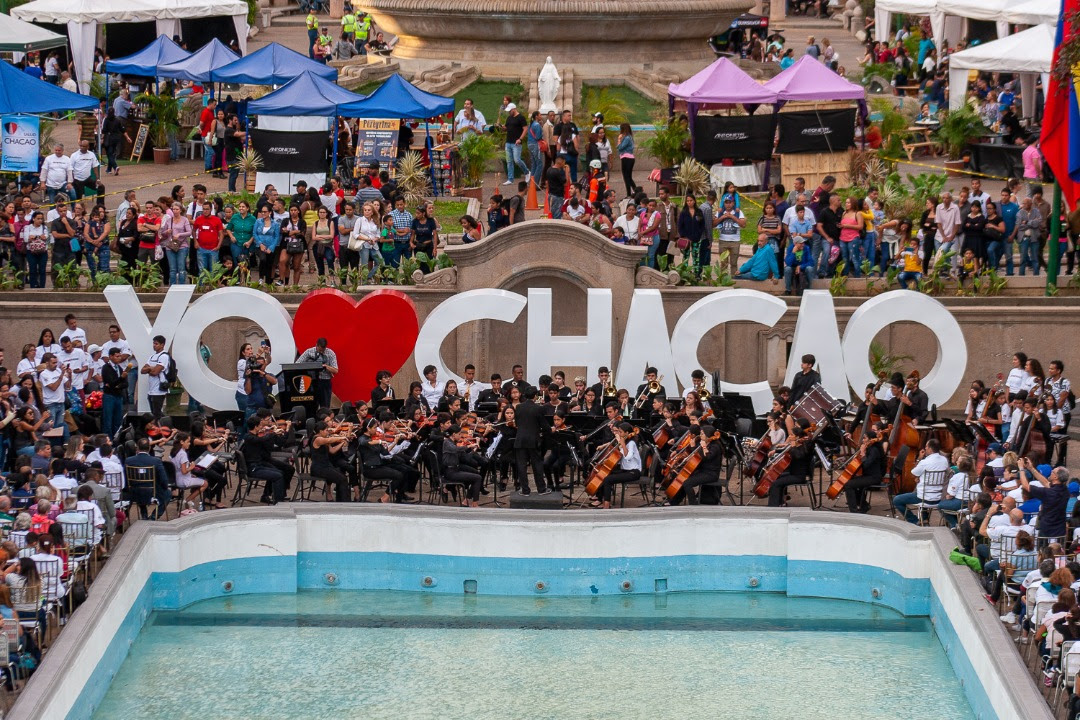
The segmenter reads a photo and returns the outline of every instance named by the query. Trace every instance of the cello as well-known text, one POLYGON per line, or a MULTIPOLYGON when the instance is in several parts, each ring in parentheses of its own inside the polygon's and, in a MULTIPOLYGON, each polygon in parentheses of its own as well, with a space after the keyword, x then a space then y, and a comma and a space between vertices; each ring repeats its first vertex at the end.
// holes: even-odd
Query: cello
POLYGON ((785 472, 792 462, 791 450, 804 444, 808 441, 812 442, 816 438, 817 426, 812 424, 803 436, 790 441, 783 451, 772 460, 765 468, 761 478, 754 486, 753 494, 761 499, 768 496, 773 482, 785 472))
MULTIPOLYGON (((604 480, 616 469, 623 457, 623 447, 616 435, 616 439, 612 440, 599 456, 595 464, 585 489, 589 495, 594 496, 599 492, 604 480)), ((632 432, 626 435, 626 439, 631 439, 637 434, 637 428, 632 432)))
POLYGON ((870 392, 865 404, 865 416, 861 425, 853 429, 852 438, 858 444, 856 452, 849 458, 839 476, 831 483, 826 492, 827 498, 835 500, 848 482, 858 473, 862 465, 866 433, 875 418, 880 419, 877 415, 872 415, 870 400, 881 387, 885 379, 885 373, 880 373, 878 382, 870 392))
POLYGON ((1036 456, 1040 462, 1047 457, 1047 448, 1044 435, 1036 426, 1039 418, 1039 410, 1037 404, 1033 409, 1030 417, 1023 437, 1018 444, 1017 453, 1020 457, 1027 457, 1036 456))
MULTIPOLYGON (((904 403, 899 401, 889 436, 888 459, 890 469, 898 456, 901 446, 919 449, 919 434, 913 425, 903 420, 904 403)), ((914 490, 917 481, 911 473, 916 463, 916 458, 909 451, 905 459, 903 467, 899 472, 893 473, 891 487, 893 495, 900 494, 914 490)))
POLYGON ((721 436, 718 431, 711 436, 707 437, 703 436, 705 440, 704 444, 698 444, 674 471, 674 476, 665 488, 666 494, 670 500, 680 491, 683 485, 705 458, 704 446, 711 442, 718 440, 721 436))

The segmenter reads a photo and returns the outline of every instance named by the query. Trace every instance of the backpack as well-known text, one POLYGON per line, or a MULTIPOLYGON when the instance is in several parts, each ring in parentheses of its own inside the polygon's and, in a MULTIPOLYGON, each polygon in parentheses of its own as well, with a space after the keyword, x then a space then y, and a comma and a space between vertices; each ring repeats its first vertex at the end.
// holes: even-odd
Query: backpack
POLYGON ((164 376, 168 385, 172 385, 176 383, 178 379, 176 361, 168 354, 166 354, 167 364, 164 371, 164 376))

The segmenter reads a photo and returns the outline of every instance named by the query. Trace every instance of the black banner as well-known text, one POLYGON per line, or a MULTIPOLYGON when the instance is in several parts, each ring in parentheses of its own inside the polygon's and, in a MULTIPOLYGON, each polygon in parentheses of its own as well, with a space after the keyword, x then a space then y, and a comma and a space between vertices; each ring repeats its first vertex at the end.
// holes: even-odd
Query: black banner
POLYGON ((694 133, 694 156, 699 162, 708 165, 728 159, 766 160, 771 156, 775 126, 775 113, 761 114, 763 115, 728 116, 698 115, 695 120, 694 133))
POLYGON ((326 158, 327 132, 274 131, 255 129, 249 129, 250 146, 263 158, 262 172, 271 173, 321 173, 326 171, 328 163, 326 158))
POLYGON ((848 109, 789 112, 779 113, 779 137, 776 150, 779 153, 820 153, 842 151, 854 146, 855 108, 848 109))

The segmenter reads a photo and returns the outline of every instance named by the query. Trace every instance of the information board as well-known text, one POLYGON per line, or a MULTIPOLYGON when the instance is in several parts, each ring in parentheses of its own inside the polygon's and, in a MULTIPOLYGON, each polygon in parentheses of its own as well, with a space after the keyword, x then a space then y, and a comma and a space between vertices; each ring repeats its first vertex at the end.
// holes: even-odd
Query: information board
POLYGON ((398 139, 400 121, 396 119, 359 119, 355 140, 356 152, 356 167, 361 168, 374 161, 379 163, 381 167, 385 168, 393 163, 397 159, 398 139))
POLYGON ((141 158, 144 152, 148 137, 149 126, 145 124, 140 124, 138 128, 136 137, 133 146, 131 155, 129 159, 133 161, 141 158))

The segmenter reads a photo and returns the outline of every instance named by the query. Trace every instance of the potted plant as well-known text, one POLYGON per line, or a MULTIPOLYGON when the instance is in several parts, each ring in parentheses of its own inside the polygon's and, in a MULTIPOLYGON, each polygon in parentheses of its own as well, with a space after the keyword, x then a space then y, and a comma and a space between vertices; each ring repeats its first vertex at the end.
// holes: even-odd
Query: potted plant
POLYGON ((660 172, 661 184, 665 185, 670 191, 674 191, 674 167, 684 160, 689 154, 690 137, 688 128, 677 118, 668 118, 664 116, 660 116, 654 119, 654 131, 651 137, 645 139, 641 143, 660 164, 660 172))
POLYGON ((251 147, 246 147, 237 158, 238 165, 245 178, 245 187, 248 192, 254 192, 256 187, 256 173, 263 167, 264 163, 260 154, 251 147))
POLYGON ((482 188, 484 175, 490 162, 496 157, 499 151, 494 139, 491 135, 482 133, 467 133, 465 138, 460 143, 457 151, 462 164, 463 187, 459 188, 458 194, 464 197, 471 197, 482 201, 482 188))
POLYGON ((171 155, 170 146, 170 140, 179 130, 179 107, 177 103, 171 96, 148 93, 143 93, 136 97, 137 102, 146 104, 149 138, 153 146, 153 155, 155 164, 168 164, 171 155))
POLYGON ((958 109, 946 112, 940 126, 936 132, 936 139, 942 144, 947 156, 945 165, 947 173, 954 176, 962 174, 964 164, 962 157, 968 145, 986 132, 986 128, 982 121, 970 106, 966 105, 958 109))

